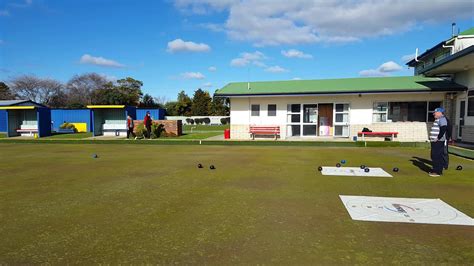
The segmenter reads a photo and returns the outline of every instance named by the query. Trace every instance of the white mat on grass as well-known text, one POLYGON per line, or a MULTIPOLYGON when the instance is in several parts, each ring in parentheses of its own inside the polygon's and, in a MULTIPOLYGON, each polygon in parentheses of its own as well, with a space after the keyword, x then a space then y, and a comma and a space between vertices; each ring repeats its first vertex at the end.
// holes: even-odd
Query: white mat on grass
POLYGON ((407 198, 380 197, 358 196, 347 196, 339 195, 348 212, 353 220, 368 221, 391 222, 412 223, 435 224, 462 225, 474 226, 474 219, 473 219, 439 199, 407 198))
POLYGON ((357 176, 378 177, 392 177, 392 176, 381 168, 371 168, 369 167, 370 172, 365 172, 364 170, 359 167, 332 167, 324 166, 321 172, 323 175, 340 176, 357 176))

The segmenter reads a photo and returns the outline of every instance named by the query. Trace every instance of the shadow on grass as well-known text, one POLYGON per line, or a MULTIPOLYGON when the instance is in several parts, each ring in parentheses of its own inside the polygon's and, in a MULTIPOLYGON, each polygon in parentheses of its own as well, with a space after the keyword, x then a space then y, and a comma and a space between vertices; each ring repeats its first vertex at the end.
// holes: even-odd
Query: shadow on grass
POLYGON ((414 158, 410 160, 414 166, 418 167, 421 170, 428 173, 431 171, 432 167, 432 161, 424 158, 418 157, 411 157, 414 158))

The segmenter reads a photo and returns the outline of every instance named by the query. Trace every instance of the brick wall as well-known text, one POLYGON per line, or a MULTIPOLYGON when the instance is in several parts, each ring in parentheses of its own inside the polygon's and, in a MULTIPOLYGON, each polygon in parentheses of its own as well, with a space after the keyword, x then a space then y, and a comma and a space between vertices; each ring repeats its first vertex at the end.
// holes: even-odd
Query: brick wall
MULTIPOLYGON (((167 135, 171 135, 180 136, 182 135, 182 121, 180 120, 153 120, 154 125, 155 124, 162 124, 165 131, 167 135)), ((134 121, 135 127, 139 125, 139 124, 143 124, 143 120, 136 120, 134 121)))

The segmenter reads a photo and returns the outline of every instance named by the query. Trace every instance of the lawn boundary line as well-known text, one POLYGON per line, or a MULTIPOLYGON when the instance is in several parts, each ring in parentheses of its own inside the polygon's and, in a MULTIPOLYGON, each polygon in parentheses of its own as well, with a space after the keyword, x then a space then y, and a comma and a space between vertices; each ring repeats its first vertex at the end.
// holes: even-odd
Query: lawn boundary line
POLYGON ((329 141, 232 141, 210 140, 189 139, 183 140, 176 139, 150 140, 141 140, 137 141, 133 140, 102 140, 80 139, 34 139, 30 140, 8 139, 1 139, 0 144, 26 143, 31 144, 117 144, 124 145, 128 144, 145 145, 211 145, 234 146, 301 146, 324 147, 365 147, 369 148, 376 147, 414 147, 425 148, 429 147, 429 143, 419 142, 388 142, 384 141, 380 142, 373 141, 369 142, 354 142, 350 141, 346 142, 339 141, 335 142, 329 141))

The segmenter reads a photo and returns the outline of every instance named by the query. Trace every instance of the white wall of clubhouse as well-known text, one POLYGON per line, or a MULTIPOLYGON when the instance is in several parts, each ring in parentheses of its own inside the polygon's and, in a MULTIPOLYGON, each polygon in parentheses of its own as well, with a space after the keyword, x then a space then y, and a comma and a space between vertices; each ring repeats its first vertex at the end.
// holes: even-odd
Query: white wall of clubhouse
MULTIPOLYGON (((350 103, 350 125, 368 125, 375 124, 372 122, 373 112, 373 106, 374 102, 400 102, 427 101, 443 101, 445 93, 434 93, 411 93, 389 94, 363 94, 360 96, 356 94, 352 95, 313 96, 286 96, 264 97, 231 97, 231 109, 230 113, 231 119, 231 131, 233 127, 242 134, 243 126, 256 125, 273 125, 282 127, 281 135, 282 139, 286 139, 286 133, 284 129, 287 124, 287 104, 308 104, 339 103, 350 103), (269 104, 277 104, 277 109, 276 116, 268 116, 267 108, 269 104), (251 116, 251 104, 256 104, 260 105, 260 116, 251 116)), ((391 124, 389 123, 374 123, 377 124, 391 124)), ((407 124, 415 122, 413 122, 401 122, 407 124)))

